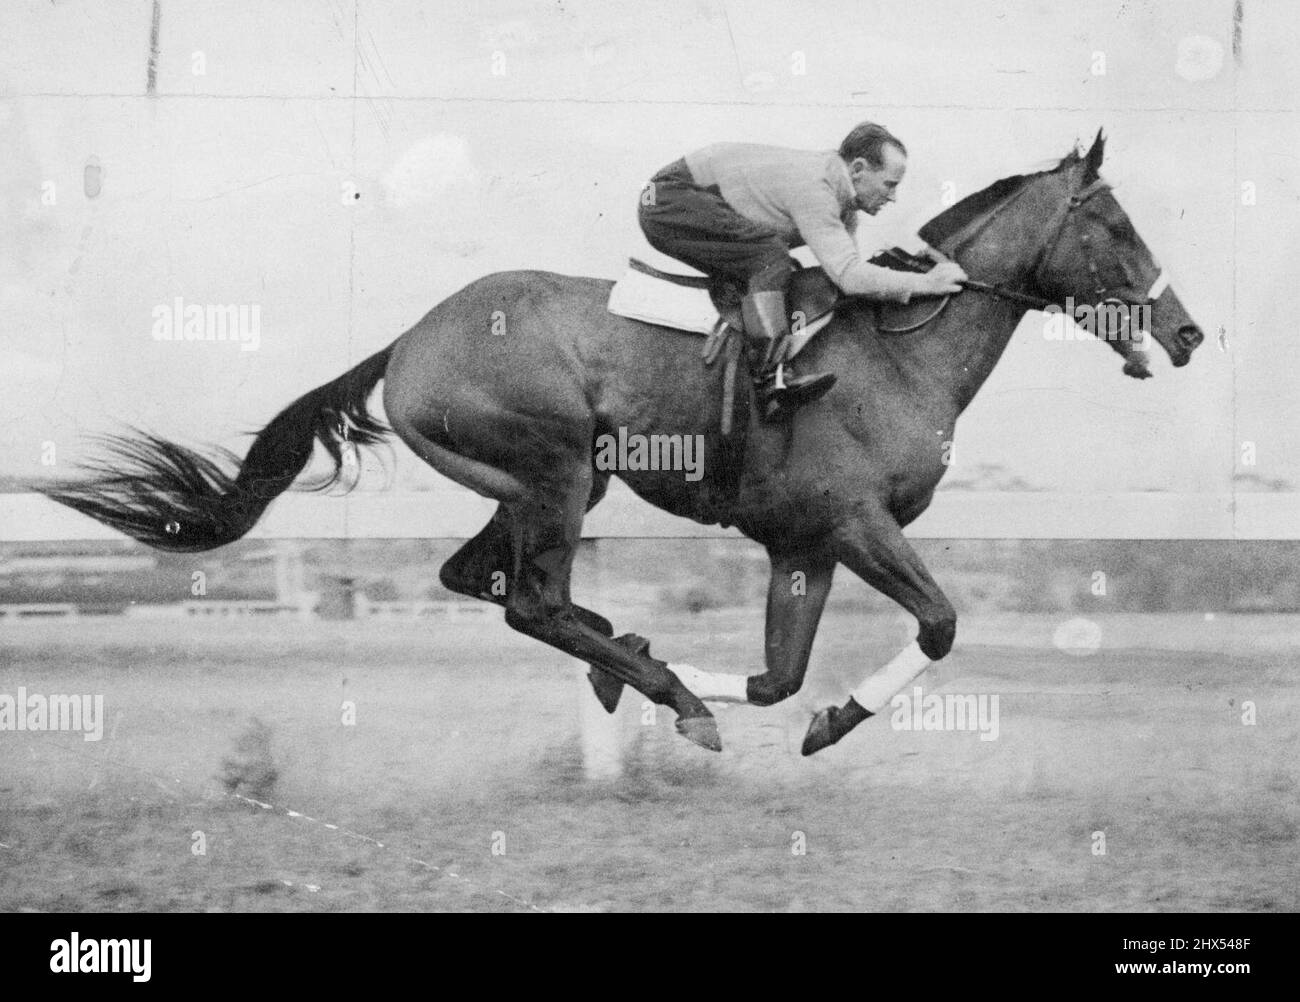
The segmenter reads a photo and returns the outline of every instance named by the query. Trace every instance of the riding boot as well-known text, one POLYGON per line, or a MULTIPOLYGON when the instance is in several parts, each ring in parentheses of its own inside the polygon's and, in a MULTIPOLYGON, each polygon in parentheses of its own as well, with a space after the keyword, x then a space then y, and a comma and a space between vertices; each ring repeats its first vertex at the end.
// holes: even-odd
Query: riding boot
POLYGON ((791 335, 785 292, 773 290, 751 293, 742 299, 742 317, 745 329, 745 344, 760 414, 768 421, 788 417, 798 406, 818 398, 835 384, 836 375, 824 373, 796 376, 790 372, 790 364, 785 361, 791 335))

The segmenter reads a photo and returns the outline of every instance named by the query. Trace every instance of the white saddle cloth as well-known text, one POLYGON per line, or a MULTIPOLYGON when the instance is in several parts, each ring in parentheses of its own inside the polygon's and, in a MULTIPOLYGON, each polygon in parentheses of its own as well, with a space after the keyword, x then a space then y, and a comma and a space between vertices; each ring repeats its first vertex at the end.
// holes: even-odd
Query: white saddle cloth
POLYGON ((706 289, 690 287, 663 280, 629 267, 612 288, 608 303, 608 311, 628 318, 707 335, 716 327, 720 317, 706 289))
MULTIPOLYGON (((714 331, 721 319, 706 289, 682 286, 629 267, 612 288, 607 307, 610 312, 627 318, 706 336, 714 331)), ((830 322, 833 314, 827 314, 793 333, 788 357, 794 357, 810 339, 830 322)))

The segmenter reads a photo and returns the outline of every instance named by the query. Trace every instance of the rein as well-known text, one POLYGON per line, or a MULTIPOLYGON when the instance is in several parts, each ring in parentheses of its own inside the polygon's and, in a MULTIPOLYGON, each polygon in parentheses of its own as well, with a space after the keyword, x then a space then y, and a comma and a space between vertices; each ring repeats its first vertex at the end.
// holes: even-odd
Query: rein
MULTIPOLYGON (((1068 197, 1054 215, 1049 234, 1036 254, 1030 275, 1036 285, 1041 284, 1038 277, 1050 261, 1074 211, 1099 192, 1109 190, 1111 185, 1098 178, 1084 188, 1068 197)), ((960 283, 964 290, 1015 303, 1029 309, 1044 310, 1056 304, 1052 300, 973 279, 968 279, 960 283)), ((1095 290, 1105 303, 1115 302, 1125 305, 1151 305, 1170 285, 1166 273, 1162 270, 1142 300, 1130 300, 1115 296, 1104 296, 1111 288, 1100 286, 1095 290)), ((1028 189, 1027 185, 1022 187, 974 225, 955 246, 956 251, 967 245, 988 227, 1028 189)), ((887 333, 905 333, 917 330, 937 318, 946 308, 953 295, 948 293, 932 312, 919 322, 903 327, 878 329, 887 333)), ((1083 239, 1089 272, 1095 277, 1099 274, 1086 234, 1083 239)), ((936 260, 951 260, 950 256, 930 247, 927 254, 936 260)), ((924 270, 903 260, 908 270, 920 273, 924 270)))

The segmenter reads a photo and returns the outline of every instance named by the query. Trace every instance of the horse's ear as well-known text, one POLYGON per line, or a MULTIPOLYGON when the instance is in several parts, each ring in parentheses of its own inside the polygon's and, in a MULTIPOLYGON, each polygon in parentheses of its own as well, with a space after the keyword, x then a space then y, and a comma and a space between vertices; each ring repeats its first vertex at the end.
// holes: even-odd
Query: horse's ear
POLYGON ((1092 178, 1098 176, 1104 155, 1105 139, 1103 132, 1100 128, 1091 147, 1085 157, 1085 177, 1092 178))

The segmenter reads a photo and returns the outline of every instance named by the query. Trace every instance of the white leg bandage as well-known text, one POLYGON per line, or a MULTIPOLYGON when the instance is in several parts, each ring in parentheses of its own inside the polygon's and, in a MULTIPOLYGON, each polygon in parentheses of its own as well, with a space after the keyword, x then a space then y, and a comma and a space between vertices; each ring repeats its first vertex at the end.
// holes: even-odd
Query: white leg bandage
POLYGON ((748 676, 706 672, 687 664, 671 664, 667 666, 680 679, 683 684, 702 700, 708 701, 746 703, 748 676))
POLYGON ((897 655, 886 666, 870 676, 852 693, 852 697, 863 709, 876 714, 889 705, 891 699, 929 666, 930 660, 915 641, 897 655))

